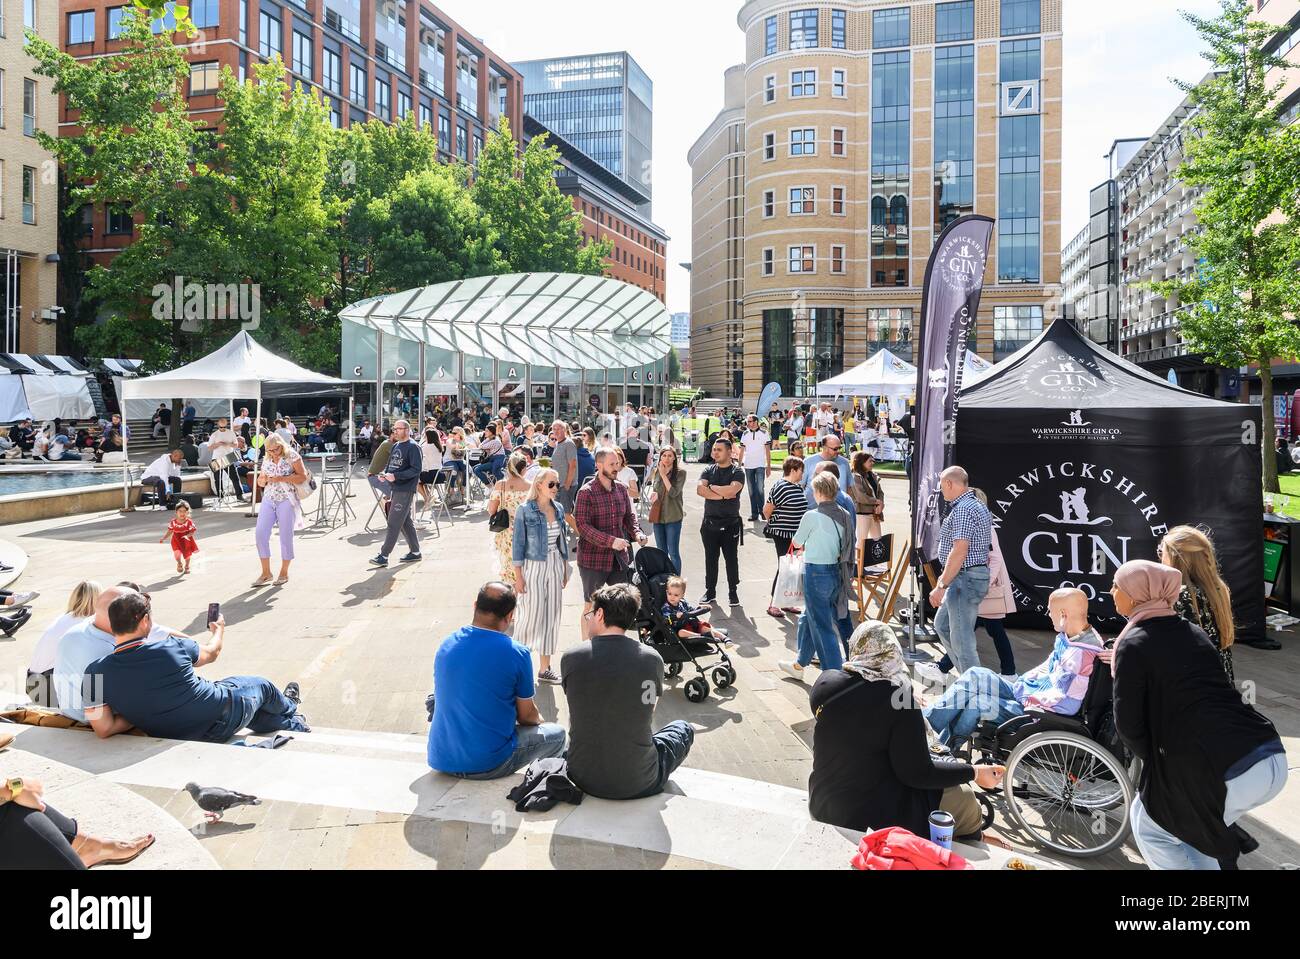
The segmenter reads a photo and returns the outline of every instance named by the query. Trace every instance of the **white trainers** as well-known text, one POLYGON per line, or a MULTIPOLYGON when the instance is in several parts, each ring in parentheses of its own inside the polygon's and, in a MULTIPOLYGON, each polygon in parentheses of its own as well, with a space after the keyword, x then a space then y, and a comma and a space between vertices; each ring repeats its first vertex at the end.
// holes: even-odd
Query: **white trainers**
POLYGON ((919 662, 914 665, 916 676, 928 685, 945 685, 951 681, 948 675, 940 671, 936 663, 919 662))
POLYGON ((14 593, 11 598, 12 602, 9 605, 13 607, 18 607, 30 604, 33 601, 39 596, 39 591, 28 591, 26 592, 14 593))
POLYGON ((781 671, 801 682, 805 682, 805 668, 801 667, 794 661, 780 661, 778 664, 781 671))

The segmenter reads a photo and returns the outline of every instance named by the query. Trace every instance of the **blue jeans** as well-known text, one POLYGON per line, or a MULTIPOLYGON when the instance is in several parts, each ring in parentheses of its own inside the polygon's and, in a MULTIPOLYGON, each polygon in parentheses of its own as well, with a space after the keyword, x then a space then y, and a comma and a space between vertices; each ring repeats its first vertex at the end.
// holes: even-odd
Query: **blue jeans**
MULTIPOLYGON (((976 629, 983 627, 992 639, 999 659, 999 672, 1004 675, 1017 675, 1013 650, 1004 623, 1003 619, 993 619, 978 617, 976 621, 976 629)), ((946 673, 952 669, 953 663, 951 657, 945 654, 938 664, 939 671, 946 673)))
POLYGON ((816 654, 823 671, 839 669, 843 664, 843 656, 838 638, 846 640, 853 630, 847 618, 837 621, 834 611, 840 588, 840 566, 834 565, 804 564, 804 593, 805 607, 798 620, 798 646, 797 661, 800 666, 807 666, 816 654))
POLYGON ((473 469, 474 473, 484 485, 489 487, 502 478, 502 468, 506 459, 505 454, 498 454, 487 459, 473 469))
POLYGON ((1016 700, 1011 685, 990 670, 982 667, 975 667, 962 674, 944 693, 937 702, 923 710, 924 716, 943 744, 960 743, 969 738, 981 720, 990 720, 1000 724, 1024 713, 1023 706, 1016 700))
POLYGON ((658 777, 655 785, 634 798, 643 798, 659 794, 665 787, 673 771, 680 766, 686 757, 694 741, 694 729, 687 722, 679 720, 669 723, 653 735, 653 741, 658 753, 658 777))
POLYGON ((668 554, 677 569, 679 575, 683 571, 680 553, 680 540, 683 522, 679 521, 672 523, 657 523, 653 525, 656 547, 668 554))
POLYGON ((267 678, 255 676, 234 676, 218 680, 215 685, 230 688, 232 695, 232 707, 229 717, 217 723, 202 737, 202 741, 225 742, 245 726, 258 735, 279 731, 309 731, 305 719, 299 715, 297 705, 291 701, 267 678))
MULTIPOLYGON (((1132 810, 1132 821, 1135 840, 1148 867, 1153 870, 1189 869, 1194 870, 1219 870, 1218 860, 1205 854, 1166 831, 1153 820, 1138 796, 1132 810)), ((1224 812, 1224 823, 1231 826, 1250 810, 1263 805, 1278 795, 1285 786, 1288 773, 1285 753, 1278 753, 1261 760, 1239 775, 1228 781, 1224 812)))
POLYGON ((761 516, 765 505, 764 486, 766 475, 766 467, 745 469, 745 480, 749 497, 751 518, 761 516))
POLYGON ((975 628, 979 606, 986 596, 989 586, 989 571, 987 565, 962 569, 947 589, 935 618, 935 627, 949 656, 961 674, 980 665, 975 635, 975 628))
POLYGON ((555 723, 544 723, 537 726, 516 726, 516 746, 512 755, 504 762, 493 769, 478 773, 452 773, 458 778, 473 780, 492 780, 510 775, 524 768, 534 760, 562 756, 566 749, 566 733, 563 727, 555 723))

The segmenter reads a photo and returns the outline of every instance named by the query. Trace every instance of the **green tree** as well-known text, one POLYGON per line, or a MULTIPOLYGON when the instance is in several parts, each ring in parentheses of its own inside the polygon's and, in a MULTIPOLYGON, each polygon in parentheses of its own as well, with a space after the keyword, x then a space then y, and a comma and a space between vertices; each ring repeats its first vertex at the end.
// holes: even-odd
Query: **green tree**
POLYGON ((1202 191, 1195 208, 1201 231, 1186 241, 1200 263, 1192 278, 1149 284, 1163 296, 1176 296, 1182 305, 1179 328, 1190 350, 1215 363, 1234 368, 1250 363, 1259 365, 1262 389, 1264 487, 1278 492, 1271 360, 1300 354, 1300 274, 1295 266, 1300 260, 1300 128, 1283 126, 1279 120, 1277 96, 1281 83, 1270 85, 1266 73, 1287 63, 1264 50, 1278 28, 1251 20, 1254 0, 1220 0, 1221 13, 1213 19, 1182 13, 1209 48, 1202 53, 1216 72, 1200 84, 1178 83, 1198 109, 1177 176, 1185 185, 1202 191))
POLYGON ((683 383, 685 379, 679 355, 676 347, 672 346, 669 353, 668 380, 670 385, 683 383))
POLYGON ((561 193, 554 179, 560 156, 556 148, 545 146, 545 135, 533 138, 521 153, 513 140, 507 118, 502 117, 496 131, 490 131, 486 142, 476 161, 471 192, 475 203, 486 214, 497 236, 497 246, 507 264, 506 272, 563 272, 601 276, 613 245, 605 240, 583 243, 580 222, 570 198, 561 193))

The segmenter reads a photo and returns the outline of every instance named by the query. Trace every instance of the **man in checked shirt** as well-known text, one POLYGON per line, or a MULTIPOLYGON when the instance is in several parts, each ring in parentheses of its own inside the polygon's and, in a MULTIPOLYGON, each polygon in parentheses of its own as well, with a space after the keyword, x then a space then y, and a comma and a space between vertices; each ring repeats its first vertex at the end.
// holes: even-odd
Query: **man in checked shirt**
POLYGON ((950 509, 941 526, 939 550, 944 566, 929 601, 936 607, 935 628, 959 675, 980 664, 975 635, 975 626, 979 607, 989 589, 988 556, 991 538, 991 514, 970 489, 967 471, 958 466, 951 466, 940 475, 940 490, 950 509))
POLYGON ((595 453, 596 474, 576 495, 575 518, 579 536, 577 560, 585 603, 582 621, 582 638, 589 639, 589 619, 593 594, 604 585, 631 582, 631 542, 644 545, 648 539, 641 531, 631 504, 628 487, 617 479, 619 468, 617 449, 602 448, 595 453))

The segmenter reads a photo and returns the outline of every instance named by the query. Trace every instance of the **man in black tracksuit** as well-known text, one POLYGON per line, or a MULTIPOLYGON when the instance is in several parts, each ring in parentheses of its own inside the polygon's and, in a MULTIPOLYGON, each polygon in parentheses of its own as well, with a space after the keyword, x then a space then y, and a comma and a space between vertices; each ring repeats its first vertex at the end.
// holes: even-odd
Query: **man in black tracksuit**
POLYGON ((410 424, 405 419, 394 422, 391 431, 391 449, 387 466, 382 478, 391 484, 391 497, 387 520, 387 533, 379 554, 370 561, 374 567, 387 567, 388 557, 401 534, 405 534, 409 552, 401 558, 403 562, 418 561, 422 558, 413 513, 414 500, 422 463, 422 455, 418 445, 410 439, 410 424))

